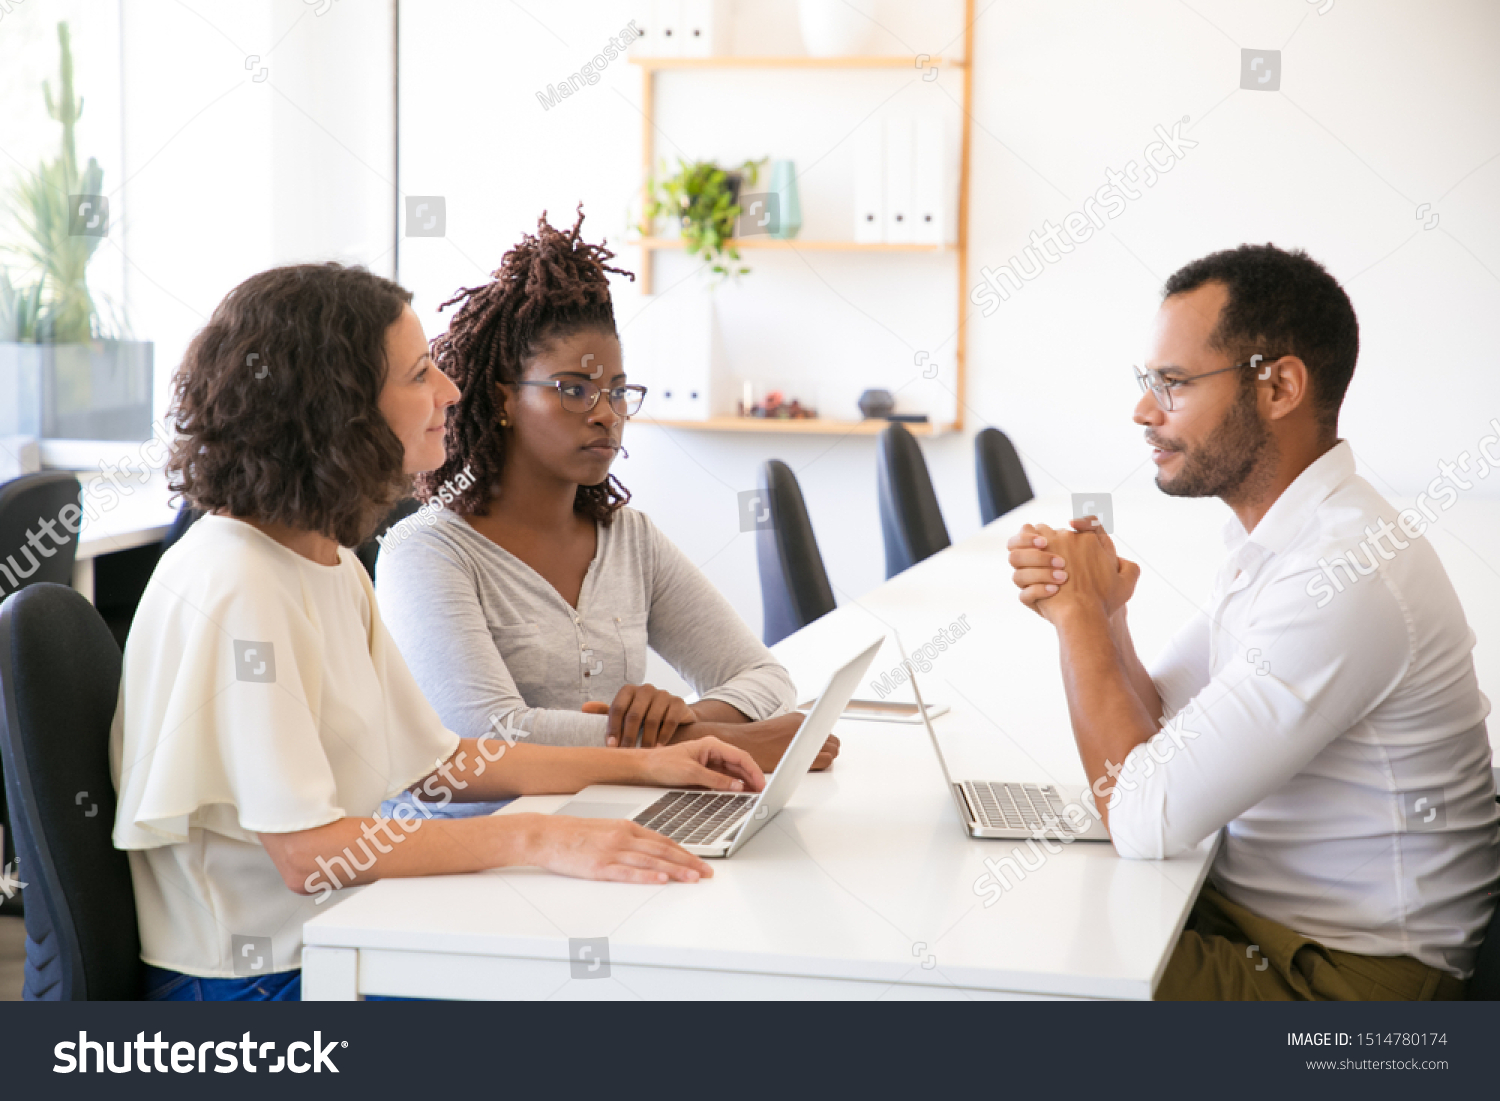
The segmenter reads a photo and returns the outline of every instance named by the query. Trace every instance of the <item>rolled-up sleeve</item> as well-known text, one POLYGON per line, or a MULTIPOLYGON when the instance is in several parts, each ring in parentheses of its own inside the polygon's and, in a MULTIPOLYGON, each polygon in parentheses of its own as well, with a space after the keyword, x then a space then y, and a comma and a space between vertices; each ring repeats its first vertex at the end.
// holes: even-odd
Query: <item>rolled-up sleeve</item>
MULTIPOLYGON (((1379 591, 1344 595, 1319 610, 1307 596, 1308 571, 1280 578, 1259 595, 1252 626, 1220 641, 1234 652, 1215 655, 1216 673, 1174 712, 1161 731, 1129 753, 1117 778, 1109 807, 1109 826, 1116 850, 1126 858, 1161 859, 1185 852, 1286 784, 1335 739, 1358 724, 1403 676, 1412 658, 1409 621, 1396 594, 1377 577, 1366 582, 1379 591)), ((1152 672, 1165 701, 1192 678, 1192 657, 1187 655, 1152 672)))

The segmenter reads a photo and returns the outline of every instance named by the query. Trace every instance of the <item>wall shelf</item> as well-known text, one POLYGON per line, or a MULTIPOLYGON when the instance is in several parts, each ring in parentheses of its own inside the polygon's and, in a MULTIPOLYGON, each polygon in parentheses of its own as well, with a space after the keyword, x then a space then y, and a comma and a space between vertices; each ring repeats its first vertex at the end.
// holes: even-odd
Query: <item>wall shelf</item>
POLYGON ((646 70, 692 69, 697 70, 760 68, 846 69, 925 69, 933 65, 954 68, 965 68, 965 61, 941 58, 898 55, 867 55, 843 57, 815 57, 799 55, 783 56, 722 56, 702 58, 662 57, 630 57, 630 62, 646 70))
MULTIPOLYGON (((805 251, 875 253, 920 253, 954 255, 957 269, 955 368, 956 409, 953 424, 906 424, 912 434, 929 436, 962 429, 967 360, 967 284, 973 68, 966 61, 974 56, 975 0, 963 0, 964 23, 962 59, 951 59, 936 55, 865 55, 845 57, 776 56, 630 57, 642 76, 642 176, 649 180, 654 170, 656 130, 656 74, 668 71, 781 70, 926 70, 935 66, 958 70, 962 85, 956 238, 953 244, 904 244, 825 240, 787 240, 754 237, 733 240, 734 248, 749 251, 805 251)), ((849 421, 815 418, 799 421, 721 416, 693 421, 643 419, 643 423, 701 431, 841 435, 874 435, 890 423, 883 420, 849 421)), ((643 295, 653 294, 654 254, 685 247, 679 238, 645 237, 627 243, 642 248, 637 287, 643 295)))
MULTIPOLYGON (((767 237, 732 238, 730 244, 738 250, 795 250, 818 251, 939 253, 956 250, 956 244, 861 242, 845 240, 826 240, 778 239, 767 237)), ((680 249, 686 243, 680 238, 649 237, 627 242, 647 250, 680 249)))
MULTIPOLYGON (((635 418, 640 423, 661 427, 694 430, 770 434, 827 435, 876 435, 893 423, 883 419, 856 421, 845 421, 823 418, 785 419, 724 416, 698 420, 658 420, 646 418, 635 418)), ((935 436, 956 427, 944 425, 936 426, 930 422, 901 422, 915 436, 935 436)))

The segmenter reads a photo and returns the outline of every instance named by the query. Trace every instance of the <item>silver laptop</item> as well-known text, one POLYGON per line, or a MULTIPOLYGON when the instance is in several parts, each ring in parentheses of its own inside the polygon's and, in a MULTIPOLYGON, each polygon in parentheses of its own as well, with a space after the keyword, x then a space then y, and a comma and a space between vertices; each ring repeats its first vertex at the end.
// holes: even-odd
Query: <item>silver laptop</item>
POLYGON ((591 785, 554 813, 574 817, 628 818, 679 843, 690 852, 703 858, 728 857, 737 851, 786 805, 803 779, 884 640, 879 639, 835 672, 788 746, 764 790, 758 793, 735 793, 682 790, 655 791, 644 802, 640 789, 601 785, 591 785))
MULTIPOLYGON (((907 670, 920 714, 946 781, 952 793, 967 832, 971 837, 985 839, 1023 839, 1046 836, 1069 840, 1110 841, 1109 835, 1102 822, 1093 812, 1092 794, 1083 787, 1032 783, 969 780, 955 781, 950 773, 921 695, 914 668, 908 665, 907 670)), ((901 653, 906 654, 898 635, 895 640, 901 653)))

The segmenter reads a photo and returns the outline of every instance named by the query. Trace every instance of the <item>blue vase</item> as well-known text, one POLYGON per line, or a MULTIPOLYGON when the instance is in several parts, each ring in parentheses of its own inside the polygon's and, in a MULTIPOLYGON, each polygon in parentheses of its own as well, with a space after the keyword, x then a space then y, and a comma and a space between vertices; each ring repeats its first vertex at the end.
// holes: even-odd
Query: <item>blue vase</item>
POLYGON ((776 160, 772 165, 768 191, 779 197, 778 227, 770 235, 778 239, 791 239, 796 237, 802 225, 799 195, 794 162, 790 160, 776 160))

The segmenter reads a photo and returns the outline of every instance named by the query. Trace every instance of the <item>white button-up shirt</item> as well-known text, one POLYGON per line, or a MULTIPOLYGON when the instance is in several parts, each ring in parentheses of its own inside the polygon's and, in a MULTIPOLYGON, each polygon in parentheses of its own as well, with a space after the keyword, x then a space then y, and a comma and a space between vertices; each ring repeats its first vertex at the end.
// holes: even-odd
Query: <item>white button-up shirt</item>
POLYGON ((1216 581, 1209 606, 1182 629, 1150 671, 1164 703, 1165 727, 1127 756, 1110 810, 1111 837, 1123 857, 1172 857, 1227 826, 1210 880, 1227 898, 1335 949, 1374 956, 1409 956, 1462 978, 1469 974, 1491 912, 1500 871, 1500 829, 1485 721, 1490 705, 1479 690, 1471 655, 1474 637, 1438 556, 1421 534, 1430 518, 1413 509, 1398 514, 1356 471, 1351 447, 1342 441, 1299 474, 1250 533, 1234 518, 1224 531, 1230 554, 1216 581))

